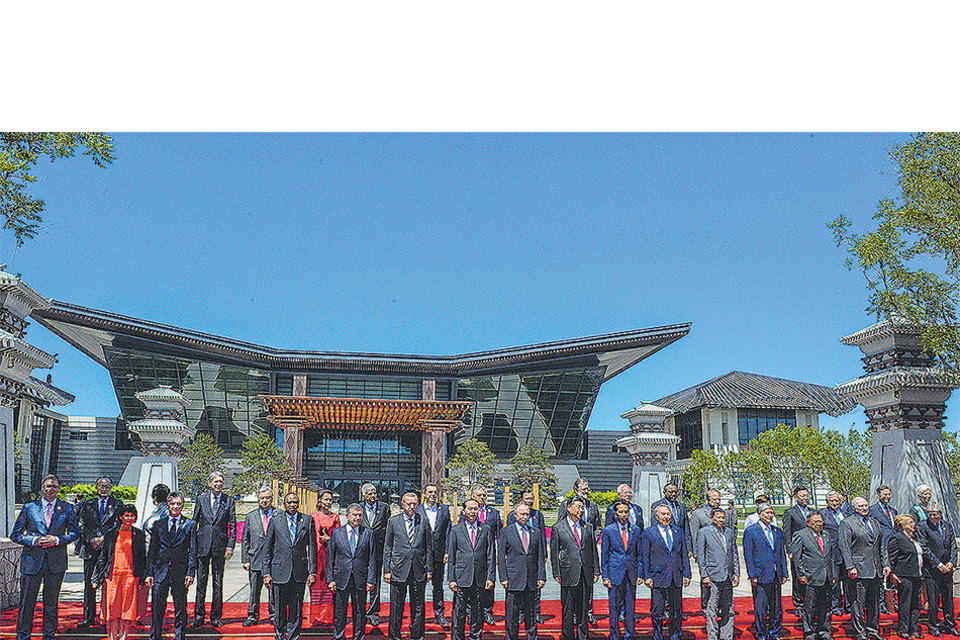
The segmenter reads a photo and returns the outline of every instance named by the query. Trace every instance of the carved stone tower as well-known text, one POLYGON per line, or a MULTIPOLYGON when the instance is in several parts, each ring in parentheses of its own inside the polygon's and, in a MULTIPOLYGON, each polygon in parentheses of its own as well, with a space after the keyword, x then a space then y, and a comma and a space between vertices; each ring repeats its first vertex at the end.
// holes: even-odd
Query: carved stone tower
POLYGON ((665 431, 664 422, 674 412, 670 409, 648 403, 644 404, 620 415, 630 421, 631 434, 617 440, 617 445, 625 448, 631 457, 633 468, 633 482, 634 502, 646 507, 662 497, 663 486, 669 482, 666 466, 671 448, 680 442, 680 438, 665 431))

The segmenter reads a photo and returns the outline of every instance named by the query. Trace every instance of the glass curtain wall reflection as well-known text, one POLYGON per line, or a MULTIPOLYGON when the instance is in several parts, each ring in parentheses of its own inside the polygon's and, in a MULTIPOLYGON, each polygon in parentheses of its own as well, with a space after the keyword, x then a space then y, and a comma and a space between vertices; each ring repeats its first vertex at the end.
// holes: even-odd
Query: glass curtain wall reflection
POLYGON ((739 442, 742 446, 747 444, 760 433, 774 429, 779 423, 792 427, 797 425, 795 410, 757 409, 740 408, 738 412, 738 420, 739 442))

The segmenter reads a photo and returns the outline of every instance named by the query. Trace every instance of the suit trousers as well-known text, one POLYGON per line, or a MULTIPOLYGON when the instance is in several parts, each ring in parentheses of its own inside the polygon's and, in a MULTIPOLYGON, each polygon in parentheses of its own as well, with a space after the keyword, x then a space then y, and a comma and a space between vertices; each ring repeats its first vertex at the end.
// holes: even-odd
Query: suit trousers
MULTIPOLYGON (((262 571, 250 570, 248 573, 248 579, 250 591, 248 610, 248 619, 260 620, 260 606, 263 583, 262 571)), ((275 617, 275 590, 267 588, 268 602, 268 612, 270 621, 274 623, 275 617)))
POLYGON ((865 640, 870 635, 879 635, 879 607, 882 588, 882 578, 874 578, 866 579, 858 578, 852 580, 853 586, 851 593, 851 622, 856 639, 865 640))
POLYGON ((712 582, 708 586, 701 582, 701 588, 707 593, 707 603, 704 609, 707 636, 708 640, 733 640, 734 621, 733 610, 733 590, 732 579, 721 582, 712 582))
POLYGON ((187 625, 187 589, 182 578, 174 579, 168 575, 162 582, 154 584, 152 592, 152 616, 150 636, 151 640, 161 640, 168 597, 172 593, 175 617, 174 628, 174 640, 183 640, 187 625))
POLYGON ((800 614, 804 600, 806 586, 799 582, 799 574, 796 568, 795 560, 791 557, 790 562, 790 569, 792 581, 792 599, 796 612, 800 614))
POLYGON ((626 640, 632 640, 635 636, 636 583, 625 577, 622 583, 614 586, 608 590, 609 608, 610 613, 609 618, 610 640, 619 640, 620 636, 619 625, 619 616, 613 612, 624 612, 624 636, 626 640))
POLYGON ((337 589, 334 593, 334 640, 345 640, 345 632, 348 602, 352 602, 352 612, 353 640, 362 640, 365 635, 365 628, 367 620, 366 607, 366 585, 362 584, 358 586, 352 577, 349 584, 342 588, 338 585, 337 589))
POLYGON ((537 631, 536 608, 538 600, 539 589, 506 591, 505 600, 505 640, 519 640, 519 621, 522 613, 526 634, 526 640, 537 640, 537 631))
POLYGON ((197 573, 194 618, 201 620, 205 620, 205 607, 208 576, 212 570, 213 579, 212 592, 211 620, 221 620, 222 614, 223 580, 225 564, 225 556, 221 554, 213 554, 197 558, 197 573))
POLYGON ((31 634, 35 607, 41 583, 43 583, 43 639, 48 640, 55 638, 58 622, 58 604, 61 586, 64 576, 64 572, 51 572, 48 568, 49 561, 45 560, 40 572, 34 575, 20 575, 20 605, 17 621, 17 640, 28 640, 31 634))
POLYGON ((424 636, 425 622, 424 612, 425 606, 425 591, 426 581, 416 581, 400 582, 393 579, 390 583, 390 613, 388 631, 389 640, 399 640, 401 635, 401 627, 404 605, 409 587, 411 616, 410 629, 410 640, 422 640, 424 636))
POLYGON ((444 581, 445 563, 441 561, 436 561, 433 567, 431 580, 432 584, 432 595, 434 616, 437 617, 444 614, 444 581))
POLYGON ((834 565, 836 575, 840 576, 832 587, 832 609, 837 610, 849 610, 854 592, 854 587, 847 573, 846 567, 841 563, 834 565))
POLYGON ((274 583, 273 589, 277 590, 276 597, 276 615, 274 623, 276 640, 299 640, 302 628, 302 613, 304 594, 306 583, 291 581, 282 584, 274 583))
POLYGON ((801 608, 803 629, 803 637, 809 640, 815 638, 822 640, 829 640, 832 636, 831 626, 832 616, 832 585, 826 583, 821 586, 815 586, 805 585, 803 603, 801 608))
POLYGON ((458 586, 458 590, 454 592, 453 601, 451 640, 464 640, 464 624, 468 622, 470 640, 480 640, 483 629, 483 610, 480 602, 481 592, 486 590, 476 583, 470 587, 458 586))
POLYGON ((585 576, 581 570, 580 582, 573 586, 565 586, 561 585, 560 589, 562 618, 562 624, 560 640, 587 640, 587 620, 586 615, 588 610, 593 583, 592 576, 585 576))
POLYGON ((485 613, 492 613, 495 600, 495 593, 496 588, 489 590, 481 589, 480 598, 481 605, 485 613))
POLYGON ((898 634, 907 635, 920 632, 920 595, 921 577, 901 577, 897 587, 898 609, 898 634))
POLYGON ((651 594, 651 617, 653 621, 653 640, 663 640, 663 626, 666 610, 670 610, 670 617, 667 621, 669 637, 675 640, 679 640, 682 617, 682 588, 673 584, 666 587, 653 587, 651 594))
POLYGON ((383 542, 379 542, 374 541, 375 550, 374 557, 375 571, 374 590, 370 592, 367 607, 367 616, 375 615, 379 618, 381 600, 380 596, 380 592, 383 574, 383 542))
POLYGON ((782 628, 781 582, 775 579, 772 583, 757 583, 756 595, 754 603, 755 613, 755 623, 758 639, 769 638, 779 638, 782 628))
POLYGON ((928 576, 925 580, 928 600, 928 627, 935 628, 952 629, 956 628, 956 622, 954 612, 953 585, 953 571, 944 574, 935 569, 933 577, 928 576), (941 623, 940 618, 941 611, 943 619, 941 623))
POLYGON ((96 622, 97 610, 96 604, 97 598, 97 592, 92 586, 92 578, 101 552, 91 550, 92 557, 83 561, 84 575, 83 614, 83 622, 92 625, 96 622))

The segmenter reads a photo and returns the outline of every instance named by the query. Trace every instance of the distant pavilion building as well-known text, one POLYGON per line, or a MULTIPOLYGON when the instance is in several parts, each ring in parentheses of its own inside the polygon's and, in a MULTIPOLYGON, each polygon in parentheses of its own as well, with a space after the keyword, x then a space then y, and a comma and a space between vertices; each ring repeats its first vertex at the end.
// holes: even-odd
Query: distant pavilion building
POLYGON ((354 499, 363 482, 373 482, 387 496, 441 477, 444 464, 457 442, 473 436, 485 442, 502 462, 508 460, 525 442, 536 442, 555 461, 575 460, 584 455, 584 433, 601 384, 690 333, 688 323, 453 356, 396 355, 278 349, 54 301, 46 308, 33 312, 36 320, 109 370, 123 417, 117 425, 117 448, 133 450, 136 438, 126 426, 145 417, 136 394, 164 385, 181 393, 191 402, 184 410, 184 422, 198 433, 208 433, 228 452, 238 452, 245 438, 262 432, 271 435, 306 480, 339 492, 343 499, 354 499))

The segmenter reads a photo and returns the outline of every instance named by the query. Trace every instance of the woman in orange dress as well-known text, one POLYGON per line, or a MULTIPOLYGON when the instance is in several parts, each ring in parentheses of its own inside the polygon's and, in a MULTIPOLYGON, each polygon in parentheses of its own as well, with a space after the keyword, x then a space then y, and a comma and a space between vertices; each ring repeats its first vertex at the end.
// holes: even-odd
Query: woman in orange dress
POLYGON ((105 534, 101 551, 92 581, 95 587, 105 586, 101 598, 101 619, 105 621, 110 640, 126 640, 129 631, 138 615, 138 586, 145 576, 146 558, 145 532, 132 526, 137 519, 137 508, 131 504, 124 504, 117 511, 119 526, 112 529, 105 534))
POLYGON ((334 529, 340 526, 340 518, 339 514, 331 510, 333 503, 333 495, 331 491, 325 490, 320 493, 317 504, 318 510, 311 516, 314 520, 317 539, 317 579, 310 591, 310 612, 311 626, 333 626, 333 592, 328 589, 326 580, 322 578, 325 569, 327 544, 334 529))

